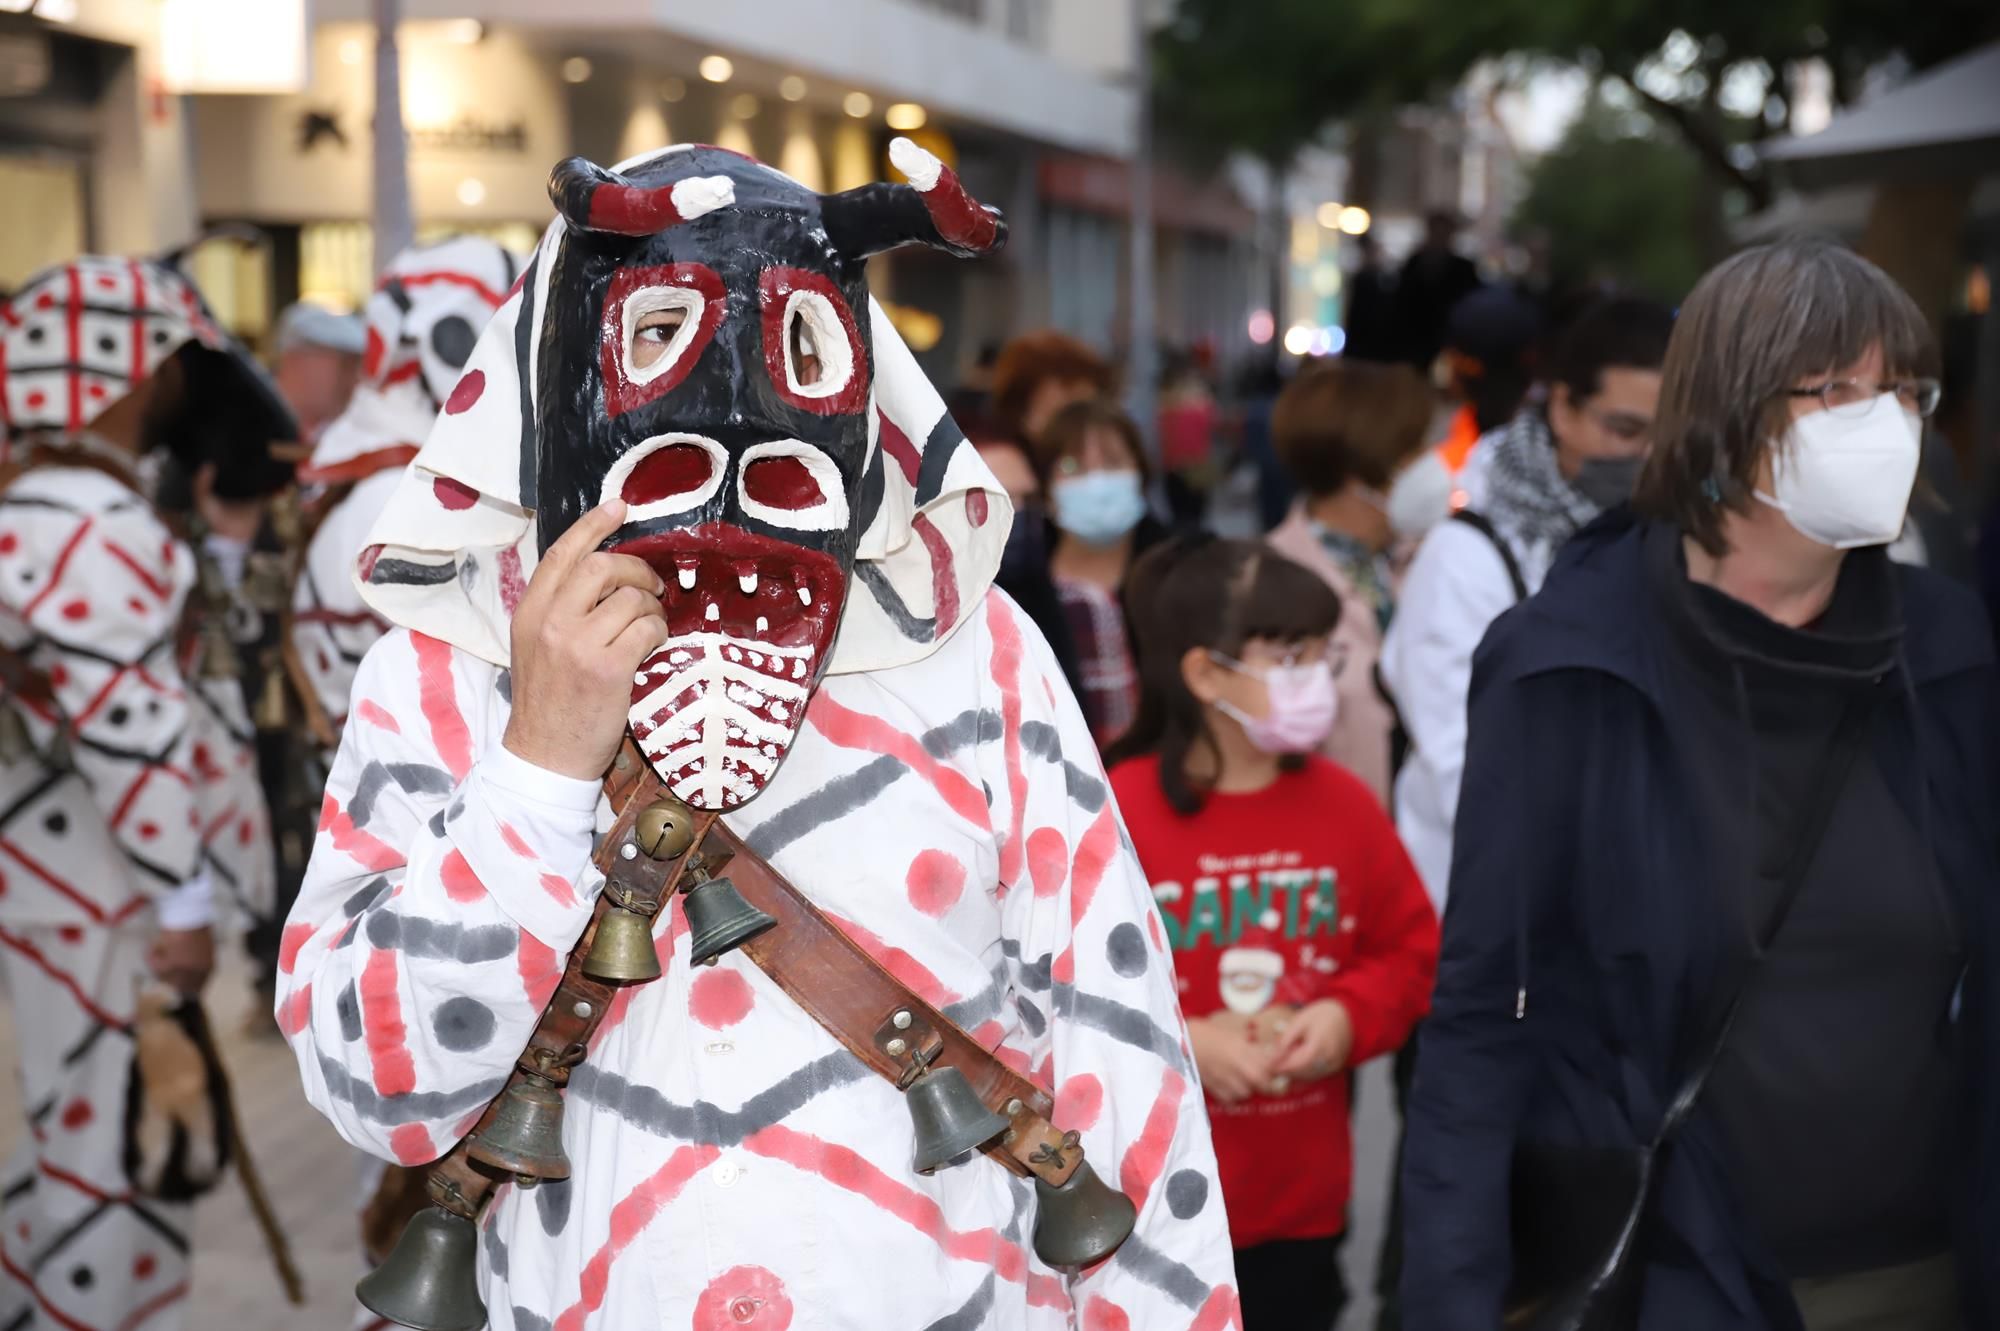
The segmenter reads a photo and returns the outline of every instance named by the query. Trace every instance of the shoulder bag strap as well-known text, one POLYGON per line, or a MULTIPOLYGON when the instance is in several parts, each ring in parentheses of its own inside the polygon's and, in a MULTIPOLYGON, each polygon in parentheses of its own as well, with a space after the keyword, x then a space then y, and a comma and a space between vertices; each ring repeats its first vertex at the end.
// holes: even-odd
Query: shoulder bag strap
POLYGON ((1501 558, 1517 603, 1528 598, 1529 592, 1524 575, 1513 552, 1491 521, 1482 514, 1470 509, 1459 509, 1451 515, 1451 519, 1475 530, 1485 537, 1501 558))
POLYGON ((1736 986, 1711 1037, 1669 1105, 1654 1143, 1656 1147, 1667 1143, 1692 1114, 1707 1081, 1725 1049, 1746 992, 1763 959, 1781 931, 1797 901, 1841 794, 1860 754, 1868 732, 1869 707, 1860 702, 1850 702, 1844 712, 1805 801, 1796 816, 1778 902, 1757 936, 1755 953, 1739 971, 1736 986))

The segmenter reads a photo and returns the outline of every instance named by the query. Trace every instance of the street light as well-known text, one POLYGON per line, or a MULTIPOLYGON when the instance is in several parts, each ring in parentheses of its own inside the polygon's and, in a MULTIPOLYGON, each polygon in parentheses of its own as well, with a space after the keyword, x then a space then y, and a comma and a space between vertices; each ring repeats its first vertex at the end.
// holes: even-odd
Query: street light
POLYGON ((670 77, 663 80, 658 87, 658 94, 661 99, 669 104, 682 102, 686 94, 686 83, 682 78, 670 77))
POLYGON ((1324 202, 1316 209, 1316 217, 1320 226, 1329 230, 1338 229, 1344 206, 1337 202, 1324 202))
POLYGON ((753 94, 747 92, 736 95, 730 102, 730 114, 737 119, 746 120, 754 118, 758 113, 760 106, 758 98, 753 94))
POLYGON ((854 91, 847 94, 843 100, 843 109, 848 116, 858 119, 866 119, 873 111, 873 100, 866 92, 854 91))
POLYGON ((927 120, 927 114, 921 105, 911 102, 898 102, 890 105, 885 112, 885 120, 889 128, 900 131, 909 132, 923 128, 927 120))
POLYGON ((1343 233, 1350 236, 1359 236, 1365 234, 1372 225, 1372 217, 1368 210, 1359 206, 1349 206, 1339 210, 1337 221, 1338 229, 1343 233))
POLYGON ((562 76, 568 83, 579 84, 586 82, 592 77, 593 69, 591 61, 585 57, 577 56, 566 59, 562 66, 562 76))
POLYGON ((779 88, 780 95, 786 102, 797 102, 802 100, 807 96, 808 86, 804 77, 796 75, 787 75, 780 81, 779 88))
POLYGON ((1283 344, 1285 351, 1293 356, 1302 358, 1312 352, 1319 331, 1313 325, 1301 322, 1290 326, 1284 335, 1283 344))
POLYGON ((702 58, 698 67, 699 74, 706 81, 719 84, 728 82, 733 77, 734 69, 733 62, 726 57, 718 54, 712 54, 702 58))
POLYGON ((445 32, 447 40, 453 43, 463 45, 475 45, 485 37, 485 26, 482 21, 472 18, 462 18, 448 21, 445 32))

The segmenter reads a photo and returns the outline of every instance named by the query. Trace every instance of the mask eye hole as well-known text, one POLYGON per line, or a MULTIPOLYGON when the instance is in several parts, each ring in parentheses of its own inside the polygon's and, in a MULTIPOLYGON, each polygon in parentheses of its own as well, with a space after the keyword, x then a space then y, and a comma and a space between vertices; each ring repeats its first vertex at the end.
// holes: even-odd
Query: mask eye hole
POLYGON ((635 369, 643 371, 651 368, 665 354, 689 319, 688 311, 682 308, 667 308, 642 314, 635 327, 630 352, 631 361, 635 369))
POLYGON ((765 268, 758 281, 766 367, 782 401, 819 416, 860 411, 867 398, 866 351, 855 318, 839 288, 826 275, 790 267, 765 268))

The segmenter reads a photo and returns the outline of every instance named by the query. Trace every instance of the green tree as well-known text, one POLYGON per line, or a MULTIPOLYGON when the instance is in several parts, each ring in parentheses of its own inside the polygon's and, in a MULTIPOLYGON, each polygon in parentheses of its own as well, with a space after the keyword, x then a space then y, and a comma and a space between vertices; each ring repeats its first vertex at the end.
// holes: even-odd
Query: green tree
POLYGON ((1688 217, 1702 171, 1701 163, 1682 143, 1657 134, 1643 121, 1594 101, 1565 134, 1564 139, 1531 168, 1527 192, 1513 217, 1513 229, 1523 237, 1537 233, 1548 242, 1553 277, 1559 289, 1610 281, 1673 304, 1683 297, 1703 269, 1705 257, 1688 217))

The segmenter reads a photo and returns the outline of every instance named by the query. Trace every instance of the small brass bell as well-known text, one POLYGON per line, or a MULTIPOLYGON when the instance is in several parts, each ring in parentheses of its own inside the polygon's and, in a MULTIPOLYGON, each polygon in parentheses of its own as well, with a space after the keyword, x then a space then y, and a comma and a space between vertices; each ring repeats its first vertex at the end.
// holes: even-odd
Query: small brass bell
POLYGON ((394 1323, 419 1331, 478 1331, 486 1325, 487 1315, 477 1287, 476 1253, 477 1229, 472 1221, 435 1205, 419 1211, 410 1221, 388 1258, 356 1285, 356 1296, 366 1308, 394 1323))
POLYGON ((1034 1251, 1046 1264, 1058 1268, 1088 1266, 1111 1255, 1132 1231, 1136 1220, 1136 1207, 1128 1197, 1104 1183, 1085 1159, 1064 1184, 1054 1187, 1037 1178, 1036 1184, 1038 1207, 1032 1238, 1034 1251))
POLYGON ((645 854, 654 859, 675 859, 687 852, 693 841, 693 814, 686 804, 670 797, 664 797, 651 803, 639 814, 634 827, 634 841, 645 854))
POLYGON ((1009 1120, 988 1108, 976 1095, 962 1072, 952 1067, 932 1067, 910 1085, 905 1095, 915 1128, 914 1170, 925 1174, 995 1138, 1010 1126, 1009 1120))
POLYGON ((254 719, 255 727, 262 732, 273 733, 287 730, 291 714, 291 699, 282 662, 275 651, 267 654, 262 662, 263 680, 254 719))
POLYGON ((530 1073, 507 1088, 494 1120, 470 1142, 467 1155, 476 1162, 523 1179, 561 1179, 569 1177, 572 1169, 562 1146, 561 1133, 564 1106, 562 1096, 550 1080, 530 1073))
POLYGON ((685 894, 683 905, 690 931, 690 959, 695 964, 708 964, 723 954, 777 924, 775 919, 746 901, 727 878, 714 878, 701 883, 685 894))
POLYGON ((643 982, 658 978, 662 973, 652 935, 651 911, 634 910, 635 900, 627 895, 599 919, 592 942, 582 967, 584 973, 591 978, 608 982, 643 982))
POLYGON ((213 612, 204 620, 200 634, 201 654, 199 669, 200 677, 207 679, 223 679, 236 678, 240 671, 240 662, 235 647, 219 617, 219 612, 213 612))

